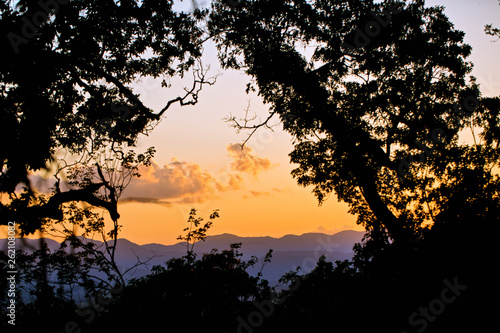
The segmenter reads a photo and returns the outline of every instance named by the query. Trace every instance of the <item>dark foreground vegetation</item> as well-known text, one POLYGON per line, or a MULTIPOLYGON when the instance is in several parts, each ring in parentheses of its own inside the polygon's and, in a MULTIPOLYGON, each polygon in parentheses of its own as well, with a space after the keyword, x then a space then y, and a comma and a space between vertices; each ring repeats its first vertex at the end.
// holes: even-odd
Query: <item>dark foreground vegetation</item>
MULTIPOLYGON (((497 251, 493 236, 482 230, 475 232, 464 230, 446 230, 447 236, 435 235, 430 229, 418 243, 411 247, 386 246, 369 254, 370 242, 358 245, 354 260, 332 263, 320 258, 312 272, 305 275, 293 270, 281 277, 280 286, 271 286, 259 276, 250 276, 246 270, 250 265, 272 265, 272 251, 259 262, 256 257, 244 262, 238 250, 241 244, 233 244, 226 250, 214 250, 197 259, 191 251, 184 257, 171 259, 161 266, 154 266, 148 276, 128 281, 124 288, 118 281, 111 287, 99 289, 97 283, 88 281, 86 298, 73 299, 71 291, 62 287, 81 285, 76 274, 83 278, 81 258, 47 253, 47 261, 43 267, 39 258, 18 256, 19 270, 31 273, 22 275, 24 280, 29 282, 23 289, 32 291, 31 302, 17 302, 15 332, 103 332, 155 331, 159 326, 195 332, 206 330, 217 332, 260 332, 320 330, 327 326, 337 332, 362 332, 366 330, 382 330, 386 332, 431 332, 488 330, 495 322, 497 308, 491 303, 498 296, 497 279, 494 256, 497 251), (49 284, 42 271, 47 268, 57 270, 57 277, 49 284), (78 261, 80 266, 71 267, 70 261, 78 261)), ((2 289, 8 289, 3 280, 2 289)))
MULTIPOLYGON (((15 222, 20 236, 40 232, 65 238, 60 251, 50 252, 45 246, 31 255, 16 253, 15 325, 9 323, 10 295, 1 292, 2 325, 15 332, 116 332, 170 330, 192 332, 299 332, 328 329, 333 332, 485 332, 496 328, 499 293, 497 273, 500 208, 499 180, 500 98, 481 97, 481 88, 471 74, 470 47, 463 42, 464 33, 455 29, 440 7, 426 7, 424 1, 298 0, 214 1, 208 9, 194 9, 187 13, 173 11, 172 1, 1 1, 2 50, 0 65, 0 192, 0 225, 15 222), (204 239, 218 211, 205 224, 192 210, 186 235, 181 237, 187 244, 186 256, 153 268, 150 275, 130 281, 114 260, 119 229, 119 197, 141 165, 149 165, 155 148, 138 153, 134 150, 140 136, 151 132, 172 104, 195 105, 204 86, 216 84, 200 62, 205 42, 215 43, 222 68, 242 70, 252 79, 247 89, 257 91, 269 108, 269 116, 261 123, 229 117, 227 122, 251 135, 257 130, 265 130, 275 118, 292 137, 294 146, 289 159, 299 166, 291 173, 301 186, 311 186, 320 203, 334 193, 366 229, 364 242, 356 246, 353 260, 333 263, 320 259, 312 273, 291 272, 282 277, 280 289, 245 271, 251 265, 272 264, 272 256, 242 261, 238 243, 196 258, 192 250, 196 242, 204 239), (138 77, 163 77, 163 87, 170 88, 171 79, 192 73, 193 84, 156 112, 145 106, 130 84, 138 77), (36 188, 36 170, 51 174, 53 186, 45 191, 36 188), (82 240, 93 235, 102 236, 103 248, 82 240), (464 144, 458 138, 465 131, 472 133, 472 141, 464 144), (315 50, 309 58, 300 50, 306 44, 315 50), (32 294, 31 301, 23 301, 19 296, 22 291, 32 294), (98 211, 104 210, 109 218, 107 223, 98 211)), ((0 290, 10 290, 9 253, 2 253, 0 290)), ((489 24, 485 32, 498 39, 500 30, 489 24)))

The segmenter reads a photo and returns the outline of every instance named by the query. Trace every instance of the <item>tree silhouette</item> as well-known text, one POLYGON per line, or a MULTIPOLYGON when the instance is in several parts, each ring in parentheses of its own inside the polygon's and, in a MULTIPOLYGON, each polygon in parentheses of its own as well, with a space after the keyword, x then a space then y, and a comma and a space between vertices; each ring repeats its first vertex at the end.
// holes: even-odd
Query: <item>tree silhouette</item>
POLYGON ((485 27, 485 31, 488 35, 495 36, 500 38, 500 29, 498 28, 494 28, 492 24, 487 24, 485 27))
POLYGON ((0 6, 2 31, 6 31, 1 40, 0 83, 1 94, 0 139, 10 144, 0 147, 1 172, 0 191, 8 197, 0 205, 0 223, 5 224, 10 220, 16 221, 24 234, 28 234, 40 229, 43 224, 62 218, 62 206, 66 203, 78 201, 106 209, 114 221, 119 217, 116 202, 135 165, 147 160, 147 156, 132 151, 140 134, 149 132, 173 104, 188 105, 196 104, 202 86, 212 82, 206 78, 206 70, 196 64, 201 55, 202 42, 206 39, 198 23, 207 12, 196 9, 190 15, 172 10, 173 2, 139 1, 102 2, 54 1, 2 1, 0 6), (163 78, 162 86, 169 87, 169 80, 176 76, 182 76, 190 69, 193 73, 193 85, 182 95, 173 97, 162 110, 156 112, 145 106, 131 85, 142 77, 163 78), (87 173, 81 182, 68 189, 65 183, 66 174, 75 172, 74 168, 85 169, 87 173), (52 176, 56 181, 49 195, 35 186, 34 178, 52 176), (121 173, 122 181, 115 177, 121 173))
MULTIPOLYGON (((438 331, 480 324, 492 323, 493 313, 491 307, 474 305, 485 304, 492 272, 491 262, 498 256, 498 250, 492 245, 499 228, 500 207, 498 167, 499 120, 500 98, 481 98, 480 88, 471 75, 472 64, 467 60, 472 48, 463 42, 464 33, 455 29, 440 7, 426 7, 423 1, 313 1, 291 0, 284 1, 250 0, 235 8, 220 0, 214 3, 209 25, 219 48, 219 58, 225 68, 242 69, 253 78, 247 90, 255 89, 270 107, 269 117, 262 123, 234 122, 236 128, 252 131, 268 124, 274 116, 280 117, 283 128, 295 138, 290 160, 300 166, 291 173, 302 186, 313 186, 313 191, 321 204, 332 193, 350 206, 350 211, 367 230, 364 243, 357 247, 354 264, 362 281, 358 287, 366 291, 362 314, 372 318, 364 328, 402 331, 413 311, 439 294, 444 280, 456 278, 469 287, 467 296, 432 329, 438 331), (470 142, 462 143, 458 136, 466 131, 472 134, 470 142), (479 266, 475 270, 464 262, 474 262, 479 266)), ((306 310, 300 308, 290 316, 307 326, 313 319, 299 316, 306 310)), ((355 311, 356 305, 343 298, 350 311, 355 311)), ((304 292, 308 295, 323 292, 315 288, 304 292)), ((413 330, 425 327, 422 322, 413 326, 413 330)), ((355 325, 361 332, 364 324, 355 325)))
MULTIPOLYGON (((37 230, 60 234, 83 251, 69 255, 61 249, 51 254, 44 246, 28 259, 20 255, 26 271, 25 280, 36 285, 37 302, 23 309, 44 321, 43 328, 61 324, 61 318, 44 314, 55 311, 80 312, 67 289, 55 287, 47 277, 54 273, 62 284, 82 283, 97 293, 121 285, 124 289, 106 302, 109 306, 81 327, 93 331, 151 330, 174 323, 187 331, 250 331, 261 332, 319 330, 329 323, 339 332, 414 332, 485 331, 496 325, 496 309, 490 304, 498 295, 495 263, 498 259, 497 236, 500 230, 500 178, 498 174, 500 129, 500 98, 482 98, 467 59, 472 49, 463 42, 464 33, 455 29, 440 7, 426 7, 424 1, 304 0, 213 1, 206 34, 198 24, 208 12, 196 8, 192 14, 173 12, 171 0, 164 5, 153 1, 88 2, 50 2, 21 1, 14 7, 7 1, 0 3, 4 51, 0 65, 2 106, 0 135, 15 144, 1 147, 0 192, 8 194, 8 200, 0 202, 0 224, 15 219, 25 235, 37 230), (299 165, 292 173, 300 185, 311 186, 320 204, 332 193, 347 204, 367 231, 363 243, 356 245, 354 260, 331 264, 321 257, 312 273, 301 276, 297 270, 281 277, 285 290, 272 290, 259 274, 253 278, 245 270, 257 262, 257 257, 244 262, 237 243, 222 251, 215 249, 197 259, 194 250, 195 242, 204 239, 219 211, 215 211, 204 225, 193 208, 183 237, 188 254, 152 268, 151 274, 127 284, 114 261, 119 227, 117 205, 120 195, 141 164, 147 165, 155 152, 153 148, 140 155, 131 150, 140 134, 149 132, 173 103, 196 104, 201 86, 212 83, 203 67, 195 67, 204 41, 211 36, 217 44, 222 67, 242 69, 253 78, 246 90, 256 90, 271 109, 266 121, 256 124, 246 115, 244 120, 228 119, 238 129, 250 129, 250 136, 277 116, 295 141, 290 160, 299 165), (130 85, 140 76, 171 78, 192 69, 194 85, 156 113, 144 106, 130 85), (51 168, 56 181, 47 195, 32 185, 36 171, 51 168), (104 237, 105 252, 97 251, 94 243, 83 243, 73 232, 75 226, 104 237), (104 227, 103 219, 90 208, 77 205, 78 201, 106 209, 114 223, 109 231, 104 227), (96 282, 90 271, 93 266, 108 274, 108 279, 96 282), (468 143, 459 140, 464 131, 472 134, 468 143), (240 318, 263 318, 243 325, 240 318), (61 150, 72 156, 58 157, 61 150)), ((485 32, 498 36, 498 31, 489 24, 485 32)), ((18 329, 36 329, 36 321, 18 329)), ((264 264, 270 261, 271 251, 264 258, 264 264)))
MULTIPOLYGON (((203 219, 196 216, 196 212, 193 208, 189 215, 188 222, 191 227, 186 228, 187 234, 178 238, 187 241, 187 254, 180 258, 173 258, 166 261, 164 266, 158 265, 153 267, 150 275, 131 281, 122 292, 113 299, 107 311, 88 327, 92 332, 107 332, 111 329, 119 331, 153 329, 157 329, 159 325, 167 325, 191 332, 205 330, 221 332, 234 332, 238 324, 237 317, 252 310, 253 301, 270 298, 270 290, 266 281, 260 280, 260 274, 253 278, 246 270, 257 263, 258 259, 254 256, 247 261, 242 260, 242 255, 239 251, 242 243, 230 244, 229 248, 221 251, 214 249, 197 260, 193 250, 194 244, 205 239, 207 230, 212 226, 211 221, 218 217, 217 209, 210 216, 210 221, 196 229, 203 219), (134 318, 143 318, 146 320, 138 320, 134 318)), ((263 260, 268 262, 271 256, 269 252, 263 260)))
POLYGON ((247 1, 244 11, 218 2, 211 17, 213 31, 223 30, 218 40, 222 64, 227 67, 242 68, 253 77, 263 99, 271 105, 271 113, 280 116, 284 129, 295 137, 295 146, 290 160, 300 166, 292 173, 302 186, 312 185, 320 203, 332 192, 351 206, 351 211, 359 216, 358 222, 370 229, 383 229, 391 239, 406 241, 420 230, 423 220, 431 221, 432 212, 426 211, 410 197, 400 196, 406 191, 415 191, 415 186, 428 176, 425 170, 432 167, 430 155, 437 156, 457 148, 457 134, 487 111, 478 105, 479 91, 473 79, 466 81, 472 65, 465 60, 471 49, 463 41, 464 33, 454 29, 439 7, 425 8, 422 0, 408 3, 388 1, 377 3, 370 1, 328 1, 324 2, 288 1, 272 4, 267 1, 247 1), (314 54, 308 58, 301 53, 296 43, 313 46, 314 54), (265 6, 266 12, 259 11, 265 6))
POLYGON ((186 243, 187 254, 187 258, 191 258, 194 259, 194 247, 197 241, 205 241, 208 229, 212 227, 214 219, 219 218, 219 211, 215 210, 210 216, 210 220, 201 227, 198 227, 204 219, 200 217, 196 217, 197 212, 194 208, 190 210, 188 221, 189 226, 182 230, 188 233, 184 236, 180 235, 177 239, 180 240, 184 240, 186 243))
MULTIPOLYGON (((56 311, 50 304, 57 301, 59 308, 69 303, 68 289, 54 287, 55 282, 70 288, 76 285, 84 286, 93 297, 108 293, 116 284, 125 285, 124 274, 114 262, 119 229, 117 203, 124 189, 133 177, 138 176, 138 165, 148 165, 155 151, 153 147, 140 154, 133 149, 140 135, 149 133, 173 104, 192 105, 197 103, 199 93, 204 85, 213 83, 200 61, 202 44, 206 38, 198 24, 207 11, 195 10, 190 14, 173 11, 173 2, 139 1, 102 2, 82 1, 34 1, 0 2, 0 25, 2 29, 0 64, 0 137, 4 143, 0 148, 1 169, 0 174, 0 225, 15 221, 22 235, 39 232, 62 237, 77 250, 69 255, 63 248, 51 254, 42 243, 41 250, 26 258, 22 277, 26 282, 34 281, 38 287, 37 302, 32 310, 39 313, 28 326, 42 320, 40 330, 51 323, 47 312, 56 311), (133 88, 134 83, 145 77, 161 79, 163 88, 169 88, 171 78, 183 76, 192 72, 192 85, 178 96, 176 92, 161 110, 154 111, 147 107, 133 88), (94 212, 92 208, 102 208, 110 215, 112 226, 106 229, 103 217, 94 212), (94 242, 75 237, 78 229, 84 237, 100 236, 104 242, 100 249, 94 242), (95 268, 108 275, 102 280, 96 280, 90 270, 95 268), (38 186, 44 178, 49 178, 49 185, 38 186), (55 299, 52 294, 56 289, 61 292, 55 299)), ((68 305, 66 313, 74 313, 74 307, 68 305)))

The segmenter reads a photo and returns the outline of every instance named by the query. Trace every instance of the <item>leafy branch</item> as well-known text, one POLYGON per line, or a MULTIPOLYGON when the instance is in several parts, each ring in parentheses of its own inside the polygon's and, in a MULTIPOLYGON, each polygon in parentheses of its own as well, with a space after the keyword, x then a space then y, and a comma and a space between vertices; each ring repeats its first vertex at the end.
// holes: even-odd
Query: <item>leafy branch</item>
POLYGON ((207 234, 207 230, 212 227, 214 219, 219 218, 219 210, 217 209, 212 212, 209 217, 209 221, 207 222, 201 227, 200 226, 204 219, 200 217, 197 217, 197 209, 192 208, 189 214, 188 222, 189 226, 182 230, 187 232, 186 236, 181 235, 176 239, 186 241, 187 255, 188 258, 194 259, 194 247, 197 241, 205 241, 207 234))

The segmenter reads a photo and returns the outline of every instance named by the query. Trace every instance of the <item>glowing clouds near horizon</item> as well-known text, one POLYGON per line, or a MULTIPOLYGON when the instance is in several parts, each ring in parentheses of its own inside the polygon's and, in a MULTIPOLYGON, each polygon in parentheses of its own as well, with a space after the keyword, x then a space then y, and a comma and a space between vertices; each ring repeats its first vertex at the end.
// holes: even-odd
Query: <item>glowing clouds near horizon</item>
POLYGON ((130 202, 147 203, 153 203, 167 205, 174 203, 200 203, 215 197, 218 192, 224 192, 230 190, 236 190, 241 187, 243 180, 240 175, 227 175, 223 177, 220 175, 214 175, 207 171, 202 169, 200 165, 192 162, 181 162, 174 158, 171 162, 162 166, 153 161, 151 167, 141 167, 139 171, 142 177, 133 179, 125 191, 124 198, 119 201, 122 203, 130 202))
POLYGON ((164 205, 170 205, 175 203, 184 204, 201 203, 216 198, 219 193, 241 190, 244 185, 244 173, 254 177, 260 173, 274 167, 269 159, 256 156, 248 146, 242 149, 240 144, 230 144, 226 148, 233 161, 224 169, 217 172, 212 172, 205 170, 199 165, 193 162, 180 161, 175 158, 163 166, 153 161, 150 167, 140 167, 139 172, 142 177, 133 179, 126 189, 120 203, 134 202, 139 203, 152 203, 164 205))
POLYGON ((230 155, 234 160, 231 164, 231 168, 235 171, 244 172, 249 174, 255 176, 261 172, 271 169, 275 165, 272 165, 270 160, 266 158, 261 158, 257 156, 253 153, 251 148, 247 146, 242 147, 240 144, 229 144, 226 148, 230 155))

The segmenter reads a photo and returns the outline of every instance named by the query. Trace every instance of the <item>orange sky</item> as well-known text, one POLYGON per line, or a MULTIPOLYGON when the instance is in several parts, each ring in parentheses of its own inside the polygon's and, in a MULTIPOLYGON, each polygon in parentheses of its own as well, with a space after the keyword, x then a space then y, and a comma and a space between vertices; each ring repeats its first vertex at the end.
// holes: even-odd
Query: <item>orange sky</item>
MULTIPOLYGON (((289 173, 295 167, 289 164, 288 155, 292 148, 291 137, 277 126, 274 132, 267 130, 260 131, 247 143, 248 149, 242 152, 237 150, 235 144, 243 142, 247 134, 242 132, 238 134, 221 119, 231 114, 241 118, 250 100, 251 113, 255 112, 261 119, 265 119, 267 109, 256 94, 245 95, 245 86, 250 80, 242 72, 230 71, 223 72, 218 69, 215 49, 207 44, 204 65, 210 65, 212 75, 220 74, 215 85, 206 88, 201 92, 198 105, 190 107, 177 107, 168 110, 165 118, 150 136, 141 138, 137 150, 141 152, 152 146, 156 147, 157 152, 153 166, 142 170, 144 177, 132 183, 123 195, 119 210, 123 229, 120 236, 140 244, 153 243, 173 244, 185 226, 190 208, 197 208, 200 212, 199 216, 207 218, 213 209, 220 209, 221 218, 216 221, 209 234, 233 233, 242 236, 262 236, 267 235, 277 237, 287 234, 299 234, 317 231, 331 233, 346 229, 362 230, 355 222, 355 217, 348 214, 346 205, 338 203, 334 195, 319 208, 310 188, 300 188, 289 173), (137 198, 146 201, 163 203, 137 203, 137 198)), ((484 25, 490 23, 500 27, 500 7, 496 0, 433 0, 426 4, 446 4, 445 12, 457 28, 466 32, 466 42, 473 46, 471 61, 476 65, 473 73, 478 79, 484 96, 500 96, 500 73, 498 58, 500 54, 500 42, 493 42, 493 38, 484 34, 484 25)), ((172 89, 161 88, 159 81, 144 79, 135 86, 143 101, 154 110, 160 109, 190 83, 188 76, 184 81, 172 80, 172 89)), ((5 228, 0 228, 0 237, 6 235, 5 228)))
MULTIPOLYGON (((221 218, 217 221, 209 234, 232 233, 244 236, 269 235, 277 237, 287 234, 298 234, 318 231, 331 233, 344 229, 363 230, 355 222, 355 217, 347 213, 348 209, 345 204, 338 203, 334 194, 319 208, 310 188, 300 188, 289 173, 295 167, 289 164, 288 153, 292 150, 291 137, 277 127, 274 132, 263 130, 257 133, 247 144, 253 150, 248 153, 256 159, 268 160, 270 168, 257 163, 258 170, 252 174, 251 170, 236 170, 231 166, 235 161, 235 156, 231 157, 227 149, 231 144, 240 143, 247 137, 245 133, 238 134, 221 119, 231 114, 241 118, 250 100, 250 109, 262 119, 266 117, 267 108, 255 94, 246 95, 244 91, 248 78, 242 72, 228 71, 219 76, 216 84, 202 92, 199 104, 191 108, 179 108, 171 111, 151 136, 141 142, 142 149, 155 145, 158 151, 156 159, 160 166, 170 163, 171 159, 196 164, 217 182, 226 183, 228 179, 238 177, 240 189, 232 188, 210 192, 199 204, 172 204, 169 208, 159 205, 130 203, 120 206, 124 228, 122 236, 141 243, 148 242, 172 243, 181 232, 191 207, 200 208, 200 216, 207 217, 213 209, 220 209, 221 218)), ((500 52, 500 42, 493 42, 493 38, 484 34, 484 24, 497 22, 500 26, 500 7, 496 0, 435 0, 426 2, 430 5, 438 4, 447 6, 445 12, 457 28, 466 32, 466 42, 474 47, 470 59, 475 65, 473 73, 477 78, 484 96, 500 96, 500 71, 498 59, 500 52)), ((142 91, 147 95, 153 109, 161 107, 170 96, 157 91, 151 81, 142 91)), ((214 74, 218 72, 214 49, 207 46, 205 63, 210 64, 214 74)), ((240 163, 249 162, 243 156, 240 163)))
MULTIPOLYGON (((186 203, 174 203, 168 206, 157 204, 133 203, 122 204, 119 208, 122 215, 121 223, 125 226, 121 236, 142 243, 156 242, 161 243, 172 243, 186 225, 189 210, 193 207, 199 210, 199 216, 207 218, 214 209, 220 209, 221 218, 216 220, 214 226, 209 234, 231 233, 243 236, 270 236, 279 237, 285 234, 300 234, 308 232, 325 232, 332 233, 347 229, 361 229, 354 223, 355 218, 347 213, 347 207, 337 202, 334 197, 327 201, 323 206, 319 207, 315 198, 311 195, 310 190, 298 187, 287 171, 289 165, 273 167, 256 176, 251 174, 242 174, 240 188, 224 188, 219 190, 214 187, 210 188, 209 194, 193 198, 201 202, 186 203)), ((225 182, 224 173, 219 173, 220 180, 225 182)))
MULTIPOLYGON (((278 126, 272 131, 263 129, 254 135, 242 151, 238 144, 246 138, 247 133, 238 133, 221 119, 231 114, 241 118, 250 100, 250 110, 262 119, 266 117, 267 109, 255 94, 246 95, 244 91, 248 78, 238 71, 228 71, 219 76, 215 85, 202 91, 199 102, 195 107, 173 109, 149 137, 140 141, 139 149, 145 149, 150 146, 156 146, 155 165, 145 170, 146 176, 130 185, 122 197, 143 197, 157 198, 163 194, 163 200, 170 205, 127 202, 118 206, 122 217, 121 222, 124 226, 121 236, 141 244, 150 242, 173 243, 185 227, 190 208, 200 209, 200 217, 208 218, 213 209, 220 209, 221 218, 217 220, 209 234, 231 233, 243 236, 271 236, 278 237, 288 234, 299 234, 318 231, 331 233, 347 229, 363 230, 355 222, 355 217, 347 213, 347 206, 338 202, 334 196, 319 208, 310 188, 300 188, 289 173, 296 166, 290 165, 288 155, 292 148, 291 137, 278 126)), ((153 89, 146 94, 151 97, 151 108, 157 108, 172 95, 162 95, 153 89)), ((213 50, 208 50, 209 60, 213 50)))

